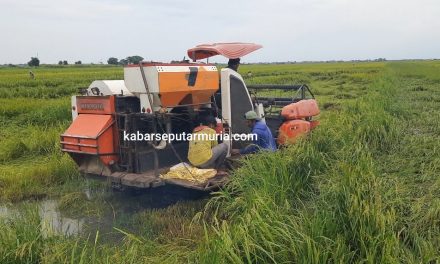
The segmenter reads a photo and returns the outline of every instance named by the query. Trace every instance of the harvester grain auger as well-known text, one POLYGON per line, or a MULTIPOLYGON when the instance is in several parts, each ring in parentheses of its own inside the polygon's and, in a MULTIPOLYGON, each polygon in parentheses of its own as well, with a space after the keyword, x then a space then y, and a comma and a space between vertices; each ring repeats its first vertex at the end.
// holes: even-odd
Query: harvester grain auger
MULTIPOLYGON (((218 128, 225 134, 250 133, 243 120, 244 113, 253 109, 270 128, 279 145, 293 143, 298 137, 307 133, 317 125, 317 121, 313 121, 312 117, 320 113, 313 95, 307 85, 246 85, 241 75, 232 69, 224 68, 219 72, 214 64, 200 62, 200 60, 217 55, 222 55, 230 59, 239 58, 263 46, 250 43, 218 43, 200 45, 188 50, 188 55, 194 62, 164 63, 143 62, 137 65, 124 66, 124 80, 109 80, 95 81, 86 89, 82 89, 81 95, 73 96, 71 102, 73 122, 61 136, 61 146, 63 151, 69 153, 78 166, 81 172, 108 178, 116 186, 131 186, 141 188, 151 188, 168 184, 173 184, 200 190, 210 190, 218 187, 227 182, 228 175, 218 175, 204 182, 197 182, 179 179, 165 179, 159 176, 175 164, 187 161, 188 142, 184 140, 169 142, 162 137, 145 138, 148 135, 181 134, 190 134, 201 116, 211 115, 219 119, 218 128)), ((242 147, 248 143, 239 141, 225 140, 230 145, 229 149, 242 147)))

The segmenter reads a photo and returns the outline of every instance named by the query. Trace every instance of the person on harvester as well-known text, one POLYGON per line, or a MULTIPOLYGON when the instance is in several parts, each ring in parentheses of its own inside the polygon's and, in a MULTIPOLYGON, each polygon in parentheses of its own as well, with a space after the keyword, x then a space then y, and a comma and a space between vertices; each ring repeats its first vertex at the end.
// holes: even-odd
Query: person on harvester
POLYGON ((228 64, 226 68, 232 69, 233 70, 237 72, 238 72, 238 70, 240 63, 240 58, 233 58, 235 59, 230 59, 228 60, 228 64))
POLYGON ((194 128, 192 137, 189 143, 188 159, 190 163, 194 166, 198 168, 203 169, 213 168, 217 170, 221 168, 224 162, 228 152, 228 145, 225 143, 218 144, 215 128, 217 123, 216 119, 212 116, 206 116, 202 121, 200 125, 194 128))
POLYGON ((249 111, 245 113, 245 118, 248 126, 253 131, 250 133, 258 135, 256 139, 252 144, 245 147, 241 149, 232 149, 231 152, 232 155, 241 154, 248 154, 255 153, 261 150, 274 151, 277 149, 275 141, 270 130, 267 125, 263 122, 261 120, 258 116, 255 111, 249 111))

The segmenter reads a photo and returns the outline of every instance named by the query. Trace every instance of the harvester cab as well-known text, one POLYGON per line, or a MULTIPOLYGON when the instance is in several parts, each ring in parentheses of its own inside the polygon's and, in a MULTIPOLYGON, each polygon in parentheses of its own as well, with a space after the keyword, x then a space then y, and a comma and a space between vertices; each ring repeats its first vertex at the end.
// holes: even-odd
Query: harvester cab
MULTIPOLYGON (((269 127, 280 145, 291 144, 299 137, 308 133, 318 123, 311 118, 319 114, 319 109, 313 95, 307 85, 246 85, 241 75, 233 69, 223 68, 219 73, 216 64, 203 63, 199 61, 217 55, 222 55, 230 59, 239 58, 263 46, 250 43, 218 43, 200 45, 188 50, 188 55, 194 62, 164 63, 146 62, 124 66, 124 80, 109 80, 95 81, 86 89, 81 89, 81 95, 72 96, 71 105, 73 122, 61 136, 61 146, 63 151, 68 153, 78 165, 81 172, 108 178, 116 186, 131 186, 141 188, 151 188, 167 184, 174 184, 193 189, 206 190, 217 188, 226 182, 228 175, 212 178, 204 182, 164 178, 159 176, 173 166, 187 161, 188 141, 177 138, 171 142, 163 135, 189 135, 202 116, 212 115, 218 119, 218 133, 231 134, 250 133, 243 120, 244 113, 253 109, 269 127)), ((242 147, 247 142, 226 140, 231 149, 242 147)))

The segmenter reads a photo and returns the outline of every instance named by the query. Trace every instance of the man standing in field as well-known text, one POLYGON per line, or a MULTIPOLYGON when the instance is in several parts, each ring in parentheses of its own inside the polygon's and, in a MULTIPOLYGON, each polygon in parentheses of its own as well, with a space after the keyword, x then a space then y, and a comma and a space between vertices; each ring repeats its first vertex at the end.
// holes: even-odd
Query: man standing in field
POLYGON ((188 159, 193 166, 203 169, 213 168, 218 169, 222 166, 225 160, 228 150, 228 145, 225 143, 218 144, 216 133, 214 129, 217 123, 216 119, 212 116, 208 116, 203 119, 200 125, 193 130, 193 134, 190 142, 189 143, 188 159))
POLYGON ((252 128, 252 134, 257 134, 257 139, 250 145, 244 148, 240 149, 232 149, 231 152, 232 155, 241 154, 248 154, 255 153, 261 150, 275 151, 277 149, 275 141, 270 130, 267 125, 263 122, 261 120, 257 115, 255 111, 249 111, 245 113, 245 117, 248 127, 252 128))

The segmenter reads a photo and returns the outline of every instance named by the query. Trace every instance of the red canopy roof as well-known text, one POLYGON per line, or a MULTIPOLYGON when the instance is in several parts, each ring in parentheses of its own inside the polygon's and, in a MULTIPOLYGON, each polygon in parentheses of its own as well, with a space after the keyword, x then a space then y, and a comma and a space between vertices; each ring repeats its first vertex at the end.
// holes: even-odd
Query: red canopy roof
POLYGON ((262 48, 262 45, 251 43, 245 43, 236 42, 232 43, 224 43, 202 44, 188 50, 188 55, 191 59, 196 60, 204 59, 213 56, 218 55, 222 55, 229 59, 233 59, 242 57, 258 49, 262 48))

